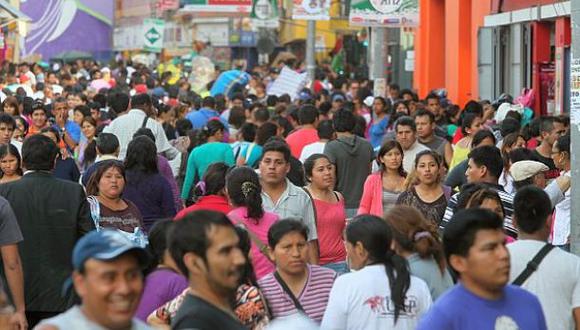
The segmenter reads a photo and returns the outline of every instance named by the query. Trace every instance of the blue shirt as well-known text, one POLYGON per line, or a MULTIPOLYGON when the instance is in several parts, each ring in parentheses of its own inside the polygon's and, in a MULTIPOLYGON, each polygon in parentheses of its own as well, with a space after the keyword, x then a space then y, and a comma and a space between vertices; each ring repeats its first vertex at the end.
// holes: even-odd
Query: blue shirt
MULTIPOLYGON (((71 120, 67 120, 65 124, 65 129, 67 133, 72 139, 76 144, 78 144, 80 140, 81 136, 81 129, 79 125, 75 122, 71 120)), ((59 126, 55 124, 52 126, 60 132, 60 127, 57 127, 59 126)))
POLYGON ((543 330, 547 329, 545 318, 540 303, 536 296, 516 286, 508 285, 504 288, 504 296, 497 300, 490 300, 479 297, 467 290, 462 284, 458 284, 441 296, 435 303, 429 311, 421 320, 417 329, 421 330, 442 329, 448 330, 457 329, 483 330, 496 329, 521 329, 532 330, 536 329, 543 330), (514 325, 510 327, 506 325, 514 325))
POLYGON ((389 117, 385 116, 381 121, 375 122, 370 126, 369 131, 369 139, 371 144, 373 148, 380 148, 383 138, 386 132, 386 129, 388 125, 389 121, 389 117))
POLYGON ((202 108, 196 111, 192 111, 186 115, 186 119, 187 119, 192 123, 193 129, 200 129, 204 127, 211 118, 215 117, 219 118, 222 122, 227 128, 227 123, 228 122, 224 123, 223 118, 220 118, 220 114, 215 110, 207 108, 202 108))

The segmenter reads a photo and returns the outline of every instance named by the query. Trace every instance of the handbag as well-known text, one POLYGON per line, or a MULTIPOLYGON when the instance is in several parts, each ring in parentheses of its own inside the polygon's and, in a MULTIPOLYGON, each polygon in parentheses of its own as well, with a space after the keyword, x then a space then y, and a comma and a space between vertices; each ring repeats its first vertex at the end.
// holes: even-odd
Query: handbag
MULTIPOLYGON (((136 227, 133 233, 128 232, 118 229, 113 229, 120 233, 127 238, 136 245, 142 248, 146 247, 148 244, 148 239, 145 233, 142 228, 136 227)), ((99 223, 100 223, 100 205, 98 200, 96 196, 91 196, 86 197, 89 203, 91 216, 93 220, 96 230, 98 231, 102 230, 102 228, 99 223)))

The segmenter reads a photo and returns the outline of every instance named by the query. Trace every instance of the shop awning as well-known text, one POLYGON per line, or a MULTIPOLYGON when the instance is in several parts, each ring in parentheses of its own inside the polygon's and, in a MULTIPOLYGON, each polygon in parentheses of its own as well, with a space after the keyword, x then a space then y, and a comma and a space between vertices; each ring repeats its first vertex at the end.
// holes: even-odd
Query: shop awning
POLYGON ((6 1, 4 0, 0 0, 0 18, 9 19, 14 19, 27 21, 31 21, 30 17, 29 17, 22 12, 11 5, 6 1))
POLYGON ((563 16, 570 16, 571 7, 570 6, 570 1, 564 1, 562 2, 558 2, 548 5, 530 7, 528 8, 490 15, 484 16, 484 27, 490 27, 499 26, 541 20, 548 20, 563 16))

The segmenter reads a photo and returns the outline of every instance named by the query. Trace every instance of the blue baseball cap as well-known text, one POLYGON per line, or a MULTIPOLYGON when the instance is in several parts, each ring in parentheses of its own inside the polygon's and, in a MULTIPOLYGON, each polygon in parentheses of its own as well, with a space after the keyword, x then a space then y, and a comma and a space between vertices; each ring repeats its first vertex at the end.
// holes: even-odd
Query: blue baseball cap
POLYGON ((73 251, 72 261, 74 270, 79 270, 83 268, 85 262, 89 259, 96 259, 102 261, 112 260, 128 252, 134 252, 138 259, 140 265, 143 267, 147 266, 149 259, 148 253, 142 248, 134 243, 127 237, 118 231, 110 229, 103 229, 99 231, 93 231, 82 237, 77 243, 73 251))

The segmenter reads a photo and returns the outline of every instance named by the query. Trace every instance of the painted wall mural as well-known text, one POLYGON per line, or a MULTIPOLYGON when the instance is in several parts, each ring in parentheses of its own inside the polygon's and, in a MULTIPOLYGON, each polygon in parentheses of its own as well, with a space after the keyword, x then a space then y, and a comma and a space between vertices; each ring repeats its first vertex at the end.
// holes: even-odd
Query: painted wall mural
POLYGON ((106 57, 107 53, 112 49, 112 40, 114 5, 114 0, 27 0, 21 2, 20 10, 32 19, 22 52, 23 56, 34 54, 41 54, 45 60, 66 51, 81 51, 93 53, 98 58, 106 57))

